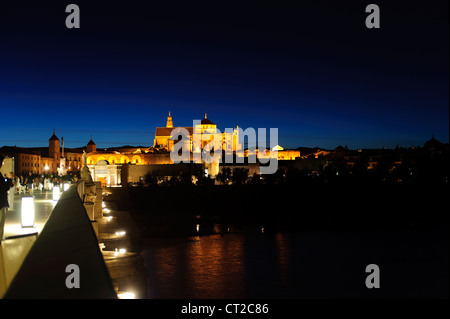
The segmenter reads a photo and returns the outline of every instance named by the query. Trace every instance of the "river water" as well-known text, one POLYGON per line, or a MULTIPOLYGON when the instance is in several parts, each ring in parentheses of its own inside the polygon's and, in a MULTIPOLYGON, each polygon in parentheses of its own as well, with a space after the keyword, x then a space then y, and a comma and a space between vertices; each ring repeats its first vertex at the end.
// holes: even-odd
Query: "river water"
POLYGON ((147 298, 199 298, 203 299, 242 298, 433 298, 448 298, 449 290, 449 237, 448 230, 443 228, 430 230, 398 230, 394 231, 378 230, 357 231, 353 230, 335 230, 263 233, 265 232, 251 232, 231 233, 184 237, 150 238, 144 240, 142 255, 147 269, 147 298), (370 264, 377 264, 380 269, 380 289, 368 289, 365 283, 367 275, 366 266, 370 264))

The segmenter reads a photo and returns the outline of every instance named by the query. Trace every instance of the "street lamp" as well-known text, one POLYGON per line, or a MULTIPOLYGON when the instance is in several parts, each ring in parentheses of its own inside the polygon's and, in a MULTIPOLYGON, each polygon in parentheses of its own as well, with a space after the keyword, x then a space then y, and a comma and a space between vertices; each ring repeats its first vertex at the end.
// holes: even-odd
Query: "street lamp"
POLYGON ((135 294, 131 292, 125 292, 121 293, 117 293, 119 294, 117 295, 119 299, 135 299, 135 294))
POLYGON ((34 197, 32 196, 23 196, 21 202, 22 200, 21 211, 21 224, 22 228, 25 227, 34 227, 35 211, 34 201, 34 197))
POLYGON ((54 186, 53 189, 53 201, 56 202, 59 200, 60 196, 60 190, 59 186, 54 186))

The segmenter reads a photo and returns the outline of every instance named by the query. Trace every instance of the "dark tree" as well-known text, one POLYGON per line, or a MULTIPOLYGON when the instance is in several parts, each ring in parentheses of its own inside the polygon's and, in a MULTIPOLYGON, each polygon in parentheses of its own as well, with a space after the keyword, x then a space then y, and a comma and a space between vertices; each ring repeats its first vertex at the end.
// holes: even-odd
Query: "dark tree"
POLYGON ((238 168, 234 168, 233 171, 233 173, 231 177, 233 184, 238 185, 242 185, 246 183, 248 179, 248 169, 238 168))

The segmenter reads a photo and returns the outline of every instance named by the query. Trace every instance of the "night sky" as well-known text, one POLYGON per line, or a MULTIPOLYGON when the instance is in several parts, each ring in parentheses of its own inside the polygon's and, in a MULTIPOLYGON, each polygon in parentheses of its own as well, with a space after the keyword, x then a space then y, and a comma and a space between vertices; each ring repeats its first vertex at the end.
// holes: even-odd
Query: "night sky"
POLYGON ((98 148, 126 145, 152 146, 156 126, 165 126, 168 110, 172 113, 174 125, 191 126, 194 119, 203 119, 205 111, 221 130, 229 127, 278 128, 280 145, 290 149, 301 146, 331 148, 341 145, 354 149, 422 145, 433 136, 442 142, 449 142, 449 39, 448 1, 430 1, 418 3, 411 1, 299 1, 292 2, 195 1, 72 1, 21 1, 0 5, 0 145, 46 146, 55 127, 58 138, 64 137, 67 147, 85 146, 92 135, 98 148), (365 8, 370 3, 379 4, 381 12, 381 29, 367 29, 365 8), (65 8, 71 2, 80 6, 81 29, 67 29, 65 8))

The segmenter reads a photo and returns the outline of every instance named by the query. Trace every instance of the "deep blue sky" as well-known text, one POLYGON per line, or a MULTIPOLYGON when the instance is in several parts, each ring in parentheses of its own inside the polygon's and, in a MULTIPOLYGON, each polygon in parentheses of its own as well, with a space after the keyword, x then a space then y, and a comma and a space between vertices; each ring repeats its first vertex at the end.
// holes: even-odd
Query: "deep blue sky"
POLYGON ((85 146, 92 135, 98 147, 129 145, 152 145, 156 126, 165 126, 168 110, 172 112, 174 125, 191 126, 193 119, 201 119, 205 114, 222 129, 229 127, 278 127, 279 145, 291 148, 301 146, 333 148, 341 144, 353 148, 409 146, 421 145, 433 135, 442 142, 449 141, 449 44, 448 1, 429 1, 416 4, 411 1, 313 1, 302 2, 186 1, 181 2, 159 1, 72 1, 21 1, 16 5, 2 4, 0 8, 0 145, 47 146, 54 127, 58 137, 64 137, 67 147, 85 146), (365 28, 365 6, 376 2, 381 8, 381 30, 365 28), (79 4, 81 12, 81 29, 65 28, 65 6, 71 3, 79 4))

